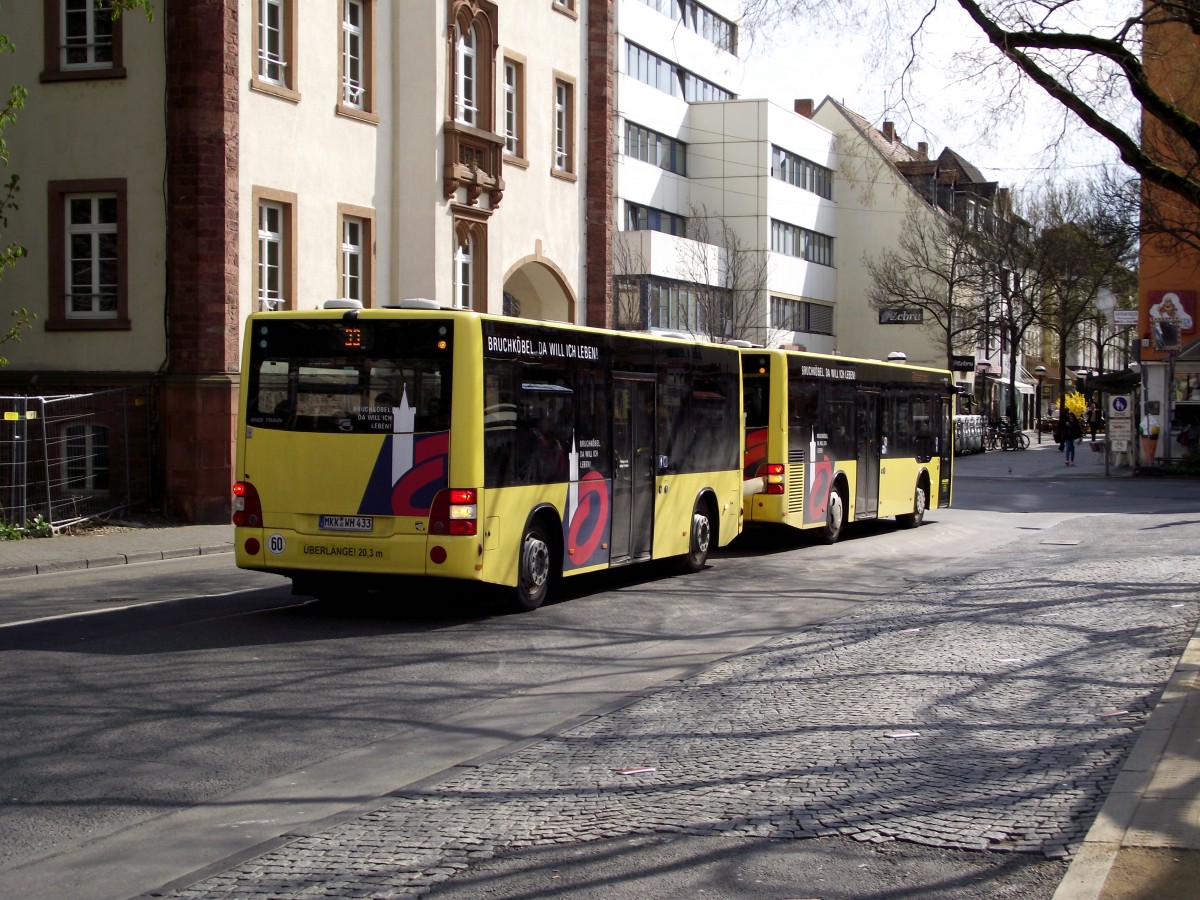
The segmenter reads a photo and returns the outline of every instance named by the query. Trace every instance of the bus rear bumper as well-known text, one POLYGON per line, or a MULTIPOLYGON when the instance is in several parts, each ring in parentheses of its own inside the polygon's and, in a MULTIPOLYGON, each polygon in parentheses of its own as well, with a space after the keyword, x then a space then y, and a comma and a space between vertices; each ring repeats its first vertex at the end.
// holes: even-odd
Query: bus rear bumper
POLYGON ((482 580, 483 545, 481 536, 430 536, 422 534, 393 535, 383 539, 345 534, 315 535, 282 529, 235 528, 235 551, 237 565, 242 568, 272 572, 294 577, 298 574, 337 574, 367 576, 435 576, 471 580, 482 580))

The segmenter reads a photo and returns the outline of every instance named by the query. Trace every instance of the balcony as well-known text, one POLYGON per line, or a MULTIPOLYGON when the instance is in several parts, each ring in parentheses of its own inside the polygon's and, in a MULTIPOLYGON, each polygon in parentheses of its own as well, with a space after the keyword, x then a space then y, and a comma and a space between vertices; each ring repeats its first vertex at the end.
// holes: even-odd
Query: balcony
POLYGON ((503 137, 460 122, 448 121, 444 125, 445 142, 444 197, 449 200, 455 199, 460 189, 466 188, 466 203, 476 207, 482 194, 487 193, 491 212, 498 207, 503 196, 504 182, 501 175, 504 143, 503 137))

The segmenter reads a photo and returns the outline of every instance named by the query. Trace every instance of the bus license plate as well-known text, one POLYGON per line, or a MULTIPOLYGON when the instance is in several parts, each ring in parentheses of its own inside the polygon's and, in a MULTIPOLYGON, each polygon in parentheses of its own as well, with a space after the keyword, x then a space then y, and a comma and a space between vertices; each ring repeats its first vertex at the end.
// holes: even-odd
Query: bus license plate
POLYGON ((319 519, 319 529, 324 530, 360 532, 370 532, 373 528, 373 517, 367 516, 321 515, 319 519))

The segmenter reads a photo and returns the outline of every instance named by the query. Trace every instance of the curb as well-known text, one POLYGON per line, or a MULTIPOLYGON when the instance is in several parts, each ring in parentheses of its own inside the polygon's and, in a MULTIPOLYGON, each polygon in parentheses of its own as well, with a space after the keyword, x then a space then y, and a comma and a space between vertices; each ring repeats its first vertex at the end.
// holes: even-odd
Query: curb
POLYGON ((0 567, 0 577, 19 577, 43 574, 51 574, 129 564, 229 553, 233 552, 234 546, 230 543, 187 548, 147 551, 101 556, 91 558, 72 560, 64 560, 0 567))

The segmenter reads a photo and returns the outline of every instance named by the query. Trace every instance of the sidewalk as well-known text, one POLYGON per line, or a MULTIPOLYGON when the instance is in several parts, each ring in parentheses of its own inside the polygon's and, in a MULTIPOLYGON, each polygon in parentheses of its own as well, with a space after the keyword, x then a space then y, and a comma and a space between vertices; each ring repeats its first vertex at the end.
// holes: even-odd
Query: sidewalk
POLYGON ((0 542, 0 578, 32 575, 201 555, 233 552, 233 525, 186 525, 162 527, 144 527, 129 525, 107 527, 100 533, 60 536, 0 542))
MULTIPOLYGON (((1005 451, 990 451, 956 458, 955 477, 989 477, 1005 475, 1030 478, 1049 478, 1106 477, 1104 443, 1101 437, 1094 444, 1085 439, 1076 443, 1076 466, 1065 466, 1065 456, 1051 436, 1043 432, 1039 445, 1037 432, 1026 432, 1030 438, 1030 446, 1027 450, 1005 451)), ((1129 454, 1115 454, 1109 461, 1107 477, 1128 477, 1135 474, 1129 463, 1129 454)))
MULTIPOLYGON (((1200 632, 1189 643, 1169 683, 1055 895, 1053 900, 1128 900, 1139 896, 1168 898, 1196 896, 1200 873, 1200 734, 1200 693, 1196 690, 1200 669, 1200 632)), ((106 528, 103 533, 0 542, 0 577, 21 576, 229 552, 233 550, 233 528, 229 525, 106 528)), ((956 478, 1012 477, 1025 479, 1106 478, 1104 455, 1094 451, 1086 440, 1079 445, 1076 466, 1068 466, 1048 435, 1039 446, 1034 432, 1028 451, 990 452, 956 460, 956 478)), ((1109 465, 1107 477, 1131 477, 1135 473, 1128 465, 1109 465)))

